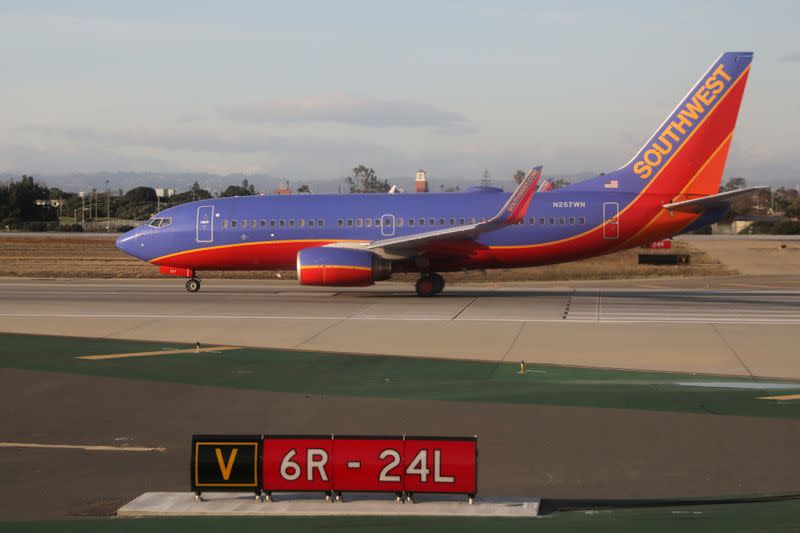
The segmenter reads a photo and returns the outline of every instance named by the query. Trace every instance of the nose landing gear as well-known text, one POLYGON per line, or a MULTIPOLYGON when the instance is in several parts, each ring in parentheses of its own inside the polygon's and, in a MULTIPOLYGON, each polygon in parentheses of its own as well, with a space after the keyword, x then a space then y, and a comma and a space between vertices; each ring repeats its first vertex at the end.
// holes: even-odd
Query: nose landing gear
POLYGON ((437 273, 428 273, 423 275, 416 281, 415 288, 418 295, 424 297, 430 297, 439 293, 444 289, 445 281, 441 275, 437 273))
POLYGON ((185 286, 187 291, 191 292, 195 292, 199 291, 200 287, 200 280, 196 278, 192 278, 188 280, 187 279, 185 286))

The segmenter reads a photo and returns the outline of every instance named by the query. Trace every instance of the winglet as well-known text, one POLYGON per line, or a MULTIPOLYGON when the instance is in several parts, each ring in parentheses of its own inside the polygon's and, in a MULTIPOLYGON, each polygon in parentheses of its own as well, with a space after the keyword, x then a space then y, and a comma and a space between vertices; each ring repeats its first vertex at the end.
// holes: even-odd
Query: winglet
POLYGON ((518 186, 509 199, 500 211, 490 222, 502 224, 513 224, 518 222, 523 219, 532 198, 536 190, 536 186, 541 175, 542 170, 542 166, 538 166, 533 168, 527 176, 518 186))

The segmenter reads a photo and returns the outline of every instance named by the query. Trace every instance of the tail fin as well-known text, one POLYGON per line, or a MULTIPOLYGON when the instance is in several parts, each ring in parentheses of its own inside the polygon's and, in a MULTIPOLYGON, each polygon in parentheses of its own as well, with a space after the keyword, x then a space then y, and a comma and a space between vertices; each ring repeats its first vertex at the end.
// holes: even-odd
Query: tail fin
POLYGON ((589 189, 601 189, 610 178, 617 181, 617 188, 622 191, 638 193, 647 188, 651 192, 675 196, 676 200, 713 194, 718 192, 739 109, 753 56, 752 52, 725 52, 717 59, 651 137, 625 166, 608 175, 584 182, 589 189))

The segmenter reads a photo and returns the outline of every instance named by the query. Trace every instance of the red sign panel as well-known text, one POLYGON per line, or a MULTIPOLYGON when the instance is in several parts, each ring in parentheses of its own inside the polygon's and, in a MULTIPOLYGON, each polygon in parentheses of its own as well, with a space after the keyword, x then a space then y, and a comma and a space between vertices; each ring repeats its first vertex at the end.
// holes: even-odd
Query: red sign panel
POLYGON ((329 437, 273 437, 265 436, 263 440, 263 489, 270 491, 321 491, 325 492, 333 490, 333 440, 329 437))
POLYGON ((477 491, 477 438, 381 437, 275 437, 265 436, 263 442, 263 490, 270 491, 398 492, 423 493, 456 493, 474 495, 477 491))
POLYGON ((473 439, 448 439, 409 438, 405 441, 404 466, 404 491, 415 493, 429 492, 475 494, 477 489, 477 441, 473 439))
POLYGON ((664 240, 655 241, 641 246, 643 248, 654 249, 670 249, 672 241, 668 239, 664 240))
POLYGON ((334 485, 336 491, 403 492, 402 478, 402 458, 404 441, 402 437, 336 437, 334 441, 334 485))

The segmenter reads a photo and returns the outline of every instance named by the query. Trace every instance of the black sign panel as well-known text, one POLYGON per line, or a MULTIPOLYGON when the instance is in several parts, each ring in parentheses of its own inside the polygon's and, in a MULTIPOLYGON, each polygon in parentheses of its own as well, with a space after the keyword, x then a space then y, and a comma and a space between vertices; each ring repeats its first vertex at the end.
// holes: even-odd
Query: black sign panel
POLYGON ((192 441, 191 478, 191 488, 195 493, 217 491, 249 491, 259 492, 261 487, 261 470, 262 440, 261 435, 224 436, 216 435, 194 435, 192 441))

